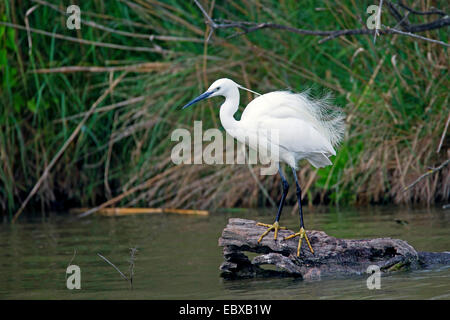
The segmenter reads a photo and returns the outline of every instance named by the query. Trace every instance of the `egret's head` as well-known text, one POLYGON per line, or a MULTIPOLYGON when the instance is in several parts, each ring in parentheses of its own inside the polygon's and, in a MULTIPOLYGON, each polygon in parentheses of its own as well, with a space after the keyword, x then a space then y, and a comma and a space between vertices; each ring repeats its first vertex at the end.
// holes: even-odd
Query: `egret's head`
POLYGON ((218 96, 226 96, 229 91, 235 88, 239 87, 239 85, 235 83, 235 82, 231 80, 226 78, 216 80, 208 89, 207 92, 211 92, 213 93, 209 96, 211 97, 218 96))
POLYGON ((223 96, 227 97, 230 91, 236 88, 241 87, 233 81, 229 79, 225 78, 223 78, 215 81, 208 89, 208 90, 184 106, 183 109, 184 109, 192 105, 201 100, 212 97, 219 96, 223 96))

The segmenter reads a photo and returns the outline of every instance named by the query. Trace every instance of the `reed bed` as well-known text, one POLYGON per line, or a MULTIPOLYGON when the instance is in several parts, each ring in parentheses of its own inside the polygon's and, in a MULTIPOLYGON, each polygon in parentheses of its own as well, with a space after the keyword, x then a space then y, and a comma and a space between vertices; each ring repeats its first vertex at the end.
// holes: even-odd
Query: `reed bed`
MULTIPOLYGON (((335 98, 335 104, 344 109, 347 123, 346 135, 332 166, 318 170, 303 162, 299 175, 307 203, 353 204, 386 203, 407 204, 416 203, 429 205, 450 200, 450 168, 446 166, 423 179, 405 192, 406 187, 432 167, 437 167, 450 157, 450 142, 448 138, 449 100, 449 57, 447 48, 439 44, 396 35, 379 36, 375 43, 370 35, 341 37, 319 44, 317 37, 269 29, 231 37, 237 30, 216 30, 208 43, 209 28, 195 2, 168 0, 79 1, 83 22, 80 30, 67 30, 65 10, 70 1, 12 1, 0 2, 0 175, 0 211, 10 218, 20 207, 46 169, 96 101, 119 77, 124 76, 94 110, 47 174, 25 210, 29 214, 36 211, 63 210, 73 207, 97 207, 107 202, 111 206, 159 207, 208 210, 224 207, 253 207, 274 205, 279 199, 279 176, 259 176, 259 167, 244 165, 174 165, 169 156, 175 143, 170 140, 171 132, 177 128, 193 129, 193 120, 202 120, 204 129, 220 126, 217 100, 205 102, 188 111, 179 111, 182 105, 205 90, 215 78, 228 77, 258 92, 286 89, 300 91, 310 88, 316 96, 330 90, 335 98)), ((237 1, 201 1, 205 8, 216 19, 263 22, 269 21, 290 26, 326 30, 363 27, 368 3, 352 1, 293 1, 241 0, 237 1)), ((448 11, 447 1, 414 1, 414 7, 424 10, 432 6, 448 11)), ((427 37, 448 42, 448 28, 425 32, 427 37)), ((240 104, 244 106, 254 97, 243 91, 240 104)), ((425 22, 432 16, 411 16, 410 21, 425 22)), ((286 200, 295 206, 295 195, 291 192, 286 200)), ((396 23, 387 15, 382 22, 388 25, 396 23)))

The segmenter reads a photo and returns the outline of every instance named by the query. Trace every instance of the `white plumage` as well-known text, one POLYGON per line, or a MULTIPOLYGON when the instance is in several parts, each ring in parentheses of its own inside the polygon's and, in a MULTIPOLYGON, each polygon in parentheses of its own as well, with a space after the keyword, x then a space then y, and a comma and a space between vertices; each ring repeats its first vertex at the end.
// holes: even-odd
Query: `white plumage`
MULTIPOLYGON (((299 256, 302 238, 305 238, 312 253, 314 252, 304 229, 301 201, 301 190, 297 178, 296 170, 299 160, 306 159, 315 167, 319 168, 332 164, 329 157, 336 154, 335 147, 339 144, 343 137, 345 126, 343 113, 331 105, 329 96, 319 99, 313 99, 309 96, 308 91, 301 93, 294 93, 287 91, 278 91, 260 95, 249 103, 245 109, 239 121, 234 118, 239 105, 239 88, 254 92, 237 84, 229 79, 219 79, 210 86, 207 91, 182 108, 185 108, 203 99, 216 96, 225 96, 225 101, 220 108, 220 119, 224 128, 231 136, 257 150, 270 148, 271 154, 277 156, 271 160, 287 163, 292 169, 296 181, 300 218, 300 231, 289 237, 300 236, 297 254, 299 256), (277 139, 274 139, 270 132, 277 132, 277 139)), ((283 193, 274 225, 261 224, 269 229, 260 237, 259 242, 271 230, 275 231, 274 239, 276 240, 279 227, 278 223, 289 186, 280 167, 279 171, 282 181, 283 193)))
POLYGON ((312 100, 307 93, 294 93, 286 91, 277 91, 262 95, 250 102, 243 112, 240 123, 241 127, 251 128, 256 126, 271 130, 278 130, 279 134, 280 158, 292 167, 296 168, 299 160, 305 158, 315 167, 322 167, 332 164, 328 157, 336 154, 334 147, 341 141, 344 131, 344 125, 342 113, 331 108, 328 97, 317 100, 312 100))
MULTIPOLYGON (((342 113, 331 105, 329 96, 315 100, 310 98, 308 92, 294 93, 287 91, 276 91, 261 95, 250 102, 245 109, 239 122, 233 116, 238 109, 239 103, 239 93, 238 88, 244 88, 229 79, 219 79, 213 83, 203 95, 208 95, 204 98, 216 96, 224 96, 225 100, 220 109, 220 117, 222 124, 227 132, 241 142, 246 142, 253 148, 264 148, 267 144, 272 142, 269 137, 264 136, 264 132, 274 130, 278 132, 278 144, 270 146, 279 152, 279 159, 296 169, 299 160, 305 158, 315 167, 323 167, 332 164, 328 157, 336 154, 334 147, 338 145, 344 134, 344 117, 342 113), (253 145, 258 141, 258 146, 253 145)), ((194 100, 192 104, 198 101, 194 100)))

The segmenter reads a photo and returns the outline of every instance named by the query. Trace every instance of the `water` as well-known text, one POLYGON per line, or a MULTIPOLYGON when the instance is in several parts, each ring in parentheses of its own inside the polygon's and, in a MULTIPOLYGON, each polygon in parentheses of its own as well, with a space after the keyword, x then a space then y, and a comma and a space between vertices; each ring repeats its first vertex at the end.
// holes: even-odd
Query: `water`
MULTIPOLYGON (((444 267, 434 270, 424 270, 399 273, 381 277, 381 290, 368 290, 366 286, 366 276, 308 282, 289 278, 253 279, 228 281, 220 278, 218 268, 222 261, 222 249, 216 244, 222 230, 230 217, 239 217, 271 223, 275 215, 272 210, 232 213, 222 212, 198 217, 162 214, 121 217, 90 217, 80 220, 68 221, 68 216, 60 215, 34 221, 23 221, 15 225, 0 224, 0 299, 7 299, 450 299, 450 267, 444 267), (135 264, 133 288, 109 265, 96 254, 102 254, 117 266, 123 273, 128 274, 130 247, 138 248, 135 264), (81 267, 81 290, 67 290, 66 285, 66 269, 73 257, 72 263, 81 267)), ((411 210, 403 208, 384 207, 382 208, 358 209, 306 208, 305 220, 308 229, 320 229, 335 237, 352 238, 390 237, 404 239, 419 251, 450 251, 450 210, 434 209, 411 210)), ((293 230, 298 230, 298 216, 286 207, 281 222, 293 230)))

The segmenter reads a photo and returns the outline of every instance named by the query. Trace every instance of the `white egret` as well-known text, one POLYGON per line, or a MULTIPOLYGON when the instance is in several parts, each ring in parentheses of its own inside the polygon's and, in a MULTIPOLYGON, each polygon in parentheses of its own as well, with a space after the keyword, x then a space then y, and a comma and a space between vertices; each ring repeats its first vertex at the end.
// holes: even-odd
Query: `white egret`
POLYGON ((342 138, 344 131, 344 116, 341 112, 329 104, 327 97, 316 100, 309 98, 308 93, 294 93, 287 91, 276 91, 261 95, 251 101, 245 109, 239 121, 234 118, 239 105, 239 88, 254 92, 241 86, 229 79, 224 78, 216 81, 202 94, 184 106, 184 109, 201 100, 217 96, 225 96, 225 101, 220 108, 220 120, 227 133, 239 141, 248 143, 248 138, 260 138, 261 129, 277 131, 278 138, 276 142, 265 137, 256 140, 256 145, 249 145, 253 147, 267 148, 267 142, 279 152, 274 160, 278 162, 278 169, 282 182, 283 191, 274 224, 257 223, 268 228, 259 238, 258 244, 270 231, 274 231, 274 240, 276 240, 279 229, 286 229, 279 226, 279 221, 289 187, 279 162, 287 163, 291 168, 295 179, 300 219, 300 230, 284 239, 299 237, 297 254, 299 257, 303 237, 305 239, 311 252, 314 253, 305 230, 301 201, 301 189, 297 177, 296 171, 299 160, 306 159, 316 168, 327 166, 333 164, 328 157, 336 154, 334 147, 338 145, 342 138))

